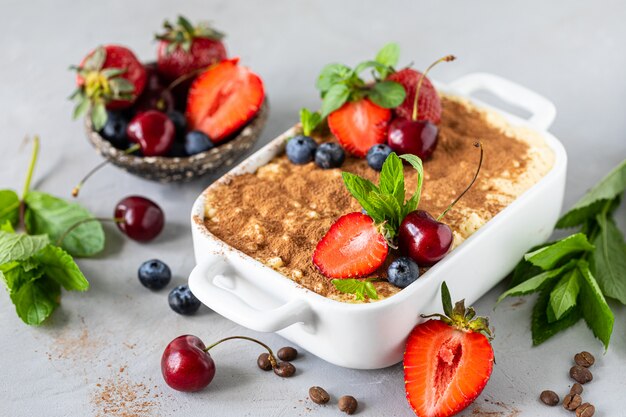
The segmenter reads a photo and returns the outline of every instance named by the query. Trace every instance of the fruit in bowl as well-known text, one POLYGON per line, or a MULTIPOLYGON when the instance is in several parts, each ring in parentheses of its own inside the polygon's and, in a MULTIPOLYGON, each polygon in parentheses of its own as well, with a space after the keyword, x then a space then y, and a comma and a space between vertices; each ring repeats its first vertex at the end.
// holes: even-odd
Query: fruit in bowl
POLYGON ((268 108, 262 79, 250 69, 240 64, 238 58, 228 58, 222 38, 223 34, 203 23, 194 26, 181 15, 175 24, 165 21, 163 32, 157 36, 158 41, 156 63, 142 64, 128 47, 116 45, 103 45, 88 53, 78 66, 72 67, 76 72, 76 90, 71 98, 76 101, 74 117, 86 116, 86 125, 88 137, 94 146, 111 162, 130 172, 150 179, 164 182, 188 180, 234 162, 236 157, 253 145, 266 121, 268 108))
MULTIPOLYGON (((204 228, 215 237, 277 271, 305 288, 328 298, 349 303, 373 302, 387 298, 429 276, 427 271, 551 171, 556 156, 544 138, 526 128, 514 126, 494 111, 478 107, 464 98, 437 91, 422 72, 399 68, 397 47, 389 45, 379 52, 375 61, 366 61, 353 67, 334 63, 323 69, 316 83, 323 97, 320 111, 301 110, 301 125, 286 139, 285 152, 277 155, 251 173, 248 168, 208 188, 204 195, 204 228), (388 139, 392 125, 406 117, 412 122, 427 121, 435 126, 437 146, 423 158, 393 148, 388 139), (317 154, 330 145, 346 154, 330 167, 318 165, 317 154), (366 68, 374 69, 374 80, 361 78, 366 68), (404 111, 408 99, 418 117, 404 111)), ((416 141, 421 138, 407 136, 408 140, 416 141)), ((447 55, 441 61, 451 61, 447 55)))

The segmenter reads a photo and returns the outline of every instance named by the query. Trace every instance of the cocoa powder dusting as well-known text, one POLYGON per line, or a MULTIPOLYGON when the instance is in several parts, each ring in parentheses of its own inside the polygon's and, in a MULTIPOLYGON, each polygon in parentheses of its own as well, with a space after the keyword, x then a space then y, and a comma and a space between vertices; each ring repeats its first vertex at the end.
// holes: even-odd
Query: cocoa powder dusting
POLYGON ((97 388, 92 396, 92 403, 95 408, 95 417, 145 417, 154 416, 159 405, 155 399, 160 397, 160 392, 153 392, 157 387, 152 388, 145 383, 132 381, 128 377, 125 373, 125 367, 120 367, 119 374, 107 380, 96 384, 97 388))
MULTIPOLYGON (((347 170, 378 183, 378 173, 369 168, 365 160, 348 157, 340 169, 322 170, 312 163, 301 165, 291 164, 283 154, 253 174, 247 174, 231 178, 227 183, 211 188, 207 193, 205 227, 219 239, 281 272, 306 288, 325 296, 349 302, 352 297, 338 292, 329 280, 318 272, 312 262, 312 254, 317 244, 337 218, 346 213, 361 210, 360 204, 347 192, 340 173, 347 170)), ((487 122, 484 114, 462 102, 444 97, 442 101, 443 111, 438 146, 430 160, 424 162, 425 175, 420 207, 437 217, 469 183, 477 167, 480 151, 473 145, 478 139, 482 142, 485 154, 482 169, 475 185, 444 218, 454 232, 465 236, 466 220, 471 213, 485 222, 509 204, 515 197, 497 189, 492 179, 513 179, 526 170, 528 144, 509 135, 500 128, 487 122)), ((405 165, 407 198, 414 192, 416 184, 416 171, 405 165)), ((380 299, 400 291, 396 287, 384 281, 375 283, 380 299)), ((399 255, 392 250, 386 264, 372 276, 385 277, 387 265, 399 255)))

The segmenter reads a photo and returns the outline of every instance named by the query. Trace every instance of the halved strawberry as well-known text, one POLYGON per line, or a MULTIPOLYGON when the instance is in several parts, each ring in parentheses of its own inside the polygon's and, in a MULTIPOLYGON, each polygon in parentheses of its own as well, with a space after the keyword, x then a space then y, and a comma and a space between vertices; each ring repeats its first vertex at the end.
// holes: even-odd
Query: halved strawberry
POLYGON ((453 310, 447 287, 442 283, 442 294, 446 316, 438 314, 424 317, 438 316, 440 320, 430 320, 416 326, 409 335, 404 356, 404 364, 405 384, 407 400, 418 417, 444 417, 453 416, 471 404, 479 395, 488 382, 493 369, 494 355, 489 339, 491 335, 486 318, 476 317, 473 308, 466 309, 463 301, 457 302, 453 310))
POLYGON ((342 107, 328 115, 328 126, 333 134, 343 146, 347 150, 358 157, 364 157, 373 145, 385 143, 387 135, 388 126, 391 115, 391 110, 380 107, 373 103, 368 98, 364 98, 359 100, 345 103, 342 107))
POLYGON ((259 111, 264 99, 264 87, 261 78, 246 67, 238 66, 238 58, 223 61, 210 68, 195 79, 189 92, 187 103, 186 115, 190 130, 200 130, 207 134, 213 142, 221 142, 246 124, 259 111))
MULTIPOLYGON (((406 97, 404 101, 401 105, 394 109, 396 115, 405 119, 412 119, 413 108, 417 84, 422 76, 422 73, 411 68, 406 68, 390 75, 387 79, 402 84, 406 92, 406 97)), ((435 124, 440 124, 442 110, 439 96, 435 88, 428 78, 425 78, 420 91, 418 99, 418 120, 427 120, 435 124)))
POLYGON ((331 278, 348 278, 365 276, 377 270, 384 262, 388 253, 388 244, 371 217, 358 211, 341 216, 330 228, 324 237, 320 240, 313 254, 313 262, 324 275, 331 278))

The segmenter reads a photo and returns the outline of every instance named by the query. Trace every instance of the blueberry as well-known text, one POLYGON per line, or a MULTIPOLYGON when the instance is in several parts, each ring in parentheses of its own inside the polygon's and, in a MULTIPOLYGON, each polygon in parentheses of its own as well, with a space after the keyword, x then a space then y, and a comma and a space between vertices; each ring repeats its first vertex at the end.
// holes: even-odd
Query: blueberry
POLYGON ((129 143, 126 133, 128 123, 128 119, 123 113, 114 111, 107 111, 107 121, 100 131, 100 135, 111 143, 115 147, 119 149, 125 149, 128 147, 129 143))
POLYGON ((182 113, 178 111, 173 110, 168 112, 167 111, 167 115, 173 123, 175 127, 176 137, 177 140, 184 141, 186 129, 187 129, 187 122, 185 117, 182 113))
POLYGON ((389 155, 393 152, 391 148, 387 145, 383 144, 378 144, 373 146, 368 150, 366 158, 369 166, 373 169, 380 172, 385 161, 389 155))
POLYGON ((185 145, 183 143, 175 141, 172 145, 172 146, 167 156, 172 157, 185 157, 189 156, 186 151, 185 149, 185 145))
POLYGON ((168 285, 171 279, 171 272, 169 267, 163 262, 157 259, 153 259, 143 263, 138 270, 138 277, 142 285, 152 290, 159 290, 168 285))
POLYGON ((172 290, 169 294, 168 301, 171 308, 176 312, 183 315, 191 315, 198 311, 201 304, 199 300, 194 296, 188 286, 189 285, 180 285, 172 290))
POLYGON ((214 145, 210 138, 203 132, 195 130, 187 133, 185 137, 185 150, 188 155, 194 155, 212 149, 214 145))
POLYGON ((294 164, 302 165, 312 161, 314 157, 317 148, 317 144, 313 138, 306 136, 300 135, 294 137, 287 142, 286 147, 286 154, 288 159, 294 164))
POLYGON ((338 144, 333 142, 328 142, 320 145, 315 154, 315 164, 321 168, 325 169, 336 168, 340 167, 343 163, 345 159, 345 152, 343 148, 338 144))
POLYGON ((388 268, 388 281, 397 287, 404 288, 418 279, 419 275, 419 267, 413 260, 407 257, 400 257, 393 261, 388 268))

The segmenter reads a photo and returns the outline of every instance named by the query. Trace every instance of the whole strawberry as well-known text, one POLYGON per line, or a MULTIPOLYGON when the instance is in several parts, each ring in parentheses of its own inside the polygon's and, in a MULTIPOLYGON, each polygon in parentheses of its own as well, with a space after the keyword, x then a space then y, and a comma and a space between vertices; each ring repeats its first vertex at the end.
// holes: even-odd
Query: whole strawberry
POLYGON ((173 81, 183 76, 221 61, 227 58, 226 50, 221 40, 225 35, 204 23, 194 26, 183 16, 179 16, 175 26, 166 20, 163 25, 165 32, 156 36, 159 41, 157 56, 157 69, 160 76, 167 81, 173 81))
MULTIPOLYGON (((406 97, 402 104, 394 109, 395 114, 402 118, 410 120, 413 112, 413 106, 417 84, 422 76, 422 73, 411 68, 406 68, 392 74, 386 79, 400 83, 404 88, 406 92, 406 97)), ((425 78, 420 91, 418 99, 418 120, 427 120, 435 124, 439 124, 442 110, 439 96, 435 88, 428 78, 425 78)))
POLYGON ((146 70, 136 57, 132 51, 125 47, 117 45, 105 45, 97 48, 88 54, 79 65, 70 68, 77 72, 77 88, 70 98, 77 102, 74 112, 74 119, 91 110, 92 123, 95 130, 100 130, 107 121, 107 110, 117 110, 130 107, 144 90, 147 80, 146 70))
POLYGON ((480 394, 490 378, 494 362, 494 354, 490 341, 492 337, 487 318, 477 316, 472 306, 466 309, 463 301, 457 302, 453 308, 449 291, 444 281, 441 287, 443 307, 445 315, 437 314, 422 317, 427 318, 435 316, 440 320, 429 320, 416 326, 409 334, 404 356, 404 368, 406 395, 410 405, 418 417, 447 417, 455 415, 470 405, 480 394))

